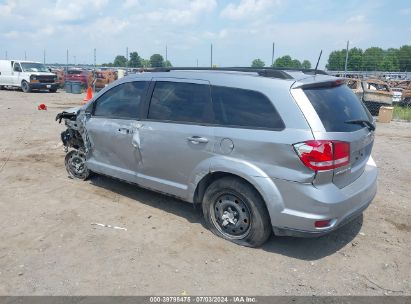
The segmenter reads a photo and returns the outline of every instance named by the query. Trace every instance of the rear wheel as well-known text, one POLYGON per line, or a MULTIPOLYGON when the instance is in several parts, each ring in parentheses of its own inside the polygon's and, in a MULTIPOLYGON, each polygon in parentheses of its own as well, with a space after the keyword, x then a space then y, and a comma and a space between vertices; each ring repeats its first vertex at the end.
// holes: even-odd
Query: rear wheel
POLYGON ((90 170, 87 168, 86 163, 86 158, 83 152, 77 150, 73 150, 68 153, 67 154, 65 158, 65 166, 67 171, 70 176, 71 177, 75 179, 86 180, 90 175, 90 170))
POLYGON ((23 80, 21 84, 22 91, 26 93, 30 92, 31 90, 31 89, 27 81, 23 80))
POLYGON ((229 177, 225 177, 214 181, 207 189, 203 201, 203 212, 207 225, 212 232, 217 235, 240 245, 251 247, 257 247, 265 243, 272 233, 272 229, 267 209, 264 202, 258 192, 249 184, 238 178, 229 177))

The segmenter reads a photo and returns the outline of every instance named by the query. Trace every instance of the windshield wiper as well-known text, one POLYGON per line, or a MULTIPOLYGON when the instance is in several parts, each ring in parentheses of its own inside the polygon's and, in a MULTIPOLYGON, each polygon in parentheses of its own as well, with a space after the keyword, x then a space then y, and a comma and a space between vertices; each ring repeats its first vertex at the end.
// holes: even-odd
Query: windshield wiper
POLYGON ((351 124, 357 124, 365 126, 371 131, 374 131, 376 127, 375 126, 375 125, 368 120, 363 120, 360 119, 356 120, 349 120, 344 122, 344 123, 351 124))

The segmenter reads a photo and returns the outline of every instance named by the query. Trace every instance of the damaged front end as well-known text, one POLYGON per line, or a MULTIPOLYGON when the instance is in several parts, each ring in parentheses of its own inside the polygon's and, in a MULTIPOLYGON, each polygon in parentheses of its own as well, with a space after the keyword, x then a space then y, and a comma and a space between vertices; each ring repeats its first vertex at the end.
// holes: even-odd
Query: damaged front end
POLYGON ((88 178, 90 174, 90 171, 87 167, 86 162, 89 149, 86 131, 84 127, 84 123, 87 115, 79 108, 72 108, 57 114, 56 119, 60 124, 63 119, 67 129, 61 133, 61 139, 63 143, 65 152, 67 153, 65 159, 65 166, 67 171, 72 178, 84 180, 88 178))

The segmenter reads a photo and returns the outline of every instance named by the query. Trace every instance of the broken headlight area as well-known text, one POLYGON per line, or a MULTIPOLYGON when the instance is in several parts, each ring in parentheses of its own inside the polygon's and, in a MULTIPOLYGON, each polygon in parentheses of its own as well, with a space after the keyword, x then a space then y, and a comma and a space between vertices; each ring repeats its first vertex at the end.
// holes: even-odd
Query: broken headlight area
POLYGON ((77 130, 69 129, 68 127, 68 129, 61 133, 61 139, 63 143, 64 146, 68 148, 71 147, 78 150, 79 149, 83 149, 84 147, 84 143, 82 138, 80 134, 77 130))
POLYGON ((67 151, 68 148, 73 148, 77 150, 84 150, 84 142, 83 138, 80 134, 77 122, 78 112, 76 111, 64 111, 56 115, 56 119, 60 124, 63 119, 67 128, 67 129, 61 133, 61 139, 67 151))

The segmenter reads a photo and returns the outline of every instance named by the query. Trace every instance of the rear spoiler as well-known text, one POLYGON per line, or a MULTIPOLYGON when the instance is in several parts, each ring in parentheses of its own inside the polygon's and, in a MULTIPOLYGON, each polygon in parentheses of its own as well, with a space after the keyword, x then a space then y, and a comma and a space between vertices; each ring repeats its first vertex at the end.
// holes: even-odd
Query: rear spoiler
POLYGON ((295 87, 292 88, 294 89, 306 89, 321 88, 334 87, 342 85, 346 83, 346 79, 342 78, 337 78, 335 79, 309 83, 305 84, 298 85, 295 87))

